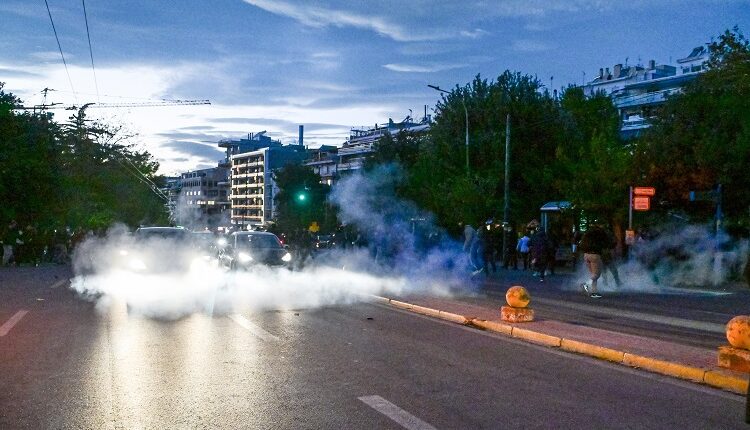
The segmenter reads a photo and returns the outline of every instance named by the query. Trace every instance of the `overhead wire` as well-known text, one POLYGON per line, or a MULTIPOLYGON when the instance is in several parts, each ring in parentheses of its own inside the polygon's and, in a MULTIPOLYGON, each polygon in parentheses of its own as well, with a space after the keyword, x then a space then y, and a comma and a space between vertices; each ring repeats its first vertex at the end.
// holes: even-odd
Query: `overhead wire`
POLYGON ((48 2, 47 0, 44 0, 48 13, 53 30, 57 43, 62 60, 65 68, 66 74, 74 96, 76 103, 78 103, 77 95, 76 94, 72 81, 63 52, 51 13, 48 2))
POLYGON ((90 33, 85 2, 85 0, 82 0, 82 4, 83 8, 85 21, 87 36, 89 49, 92 69, 93 73, 95 86, 97 98, 97 102, 100 102, 99 95, 98 83, 94 64, 93 53, 90 35, 90 33))

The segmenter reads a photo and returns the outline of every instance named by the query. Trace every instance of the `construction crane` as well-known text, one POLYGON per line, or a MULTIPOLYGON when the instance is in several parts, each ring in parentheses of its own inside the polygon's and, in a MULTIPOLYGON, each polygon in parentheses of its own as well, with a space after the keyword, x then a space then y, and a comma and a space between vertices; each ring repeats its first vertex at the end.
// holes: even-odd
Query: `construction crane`
POLYGON ((188 105, 209 105, 212 103, 208 100, 154 100, 156 101, 144 102, 107 103, 93 103, 95 102, 86 103, 80 106, 63 104, 59 103, 44 104, 31 106, 23 106, 17 107, 17 109, 38 111, 43 111, 49 109, 82 110, 89 108, 117 108, 140 107, 158 107, 165 106, 188 105))

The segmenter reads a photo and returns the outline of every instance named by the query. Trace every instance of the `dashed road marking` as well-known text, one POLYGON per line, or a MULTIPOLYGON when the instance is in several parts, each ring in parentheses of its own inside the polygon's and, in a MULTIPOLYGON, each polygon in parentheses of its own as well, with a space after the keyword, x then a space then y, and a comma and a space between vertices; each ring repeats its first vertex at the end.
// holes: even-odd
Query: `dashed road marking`
POLYGON ((436 428, 424 421, 418 418, 383 398, 377 395, 366 396, 358 397, 358 399, 389 418, 405 428, 411 430, 436 430, 436 428))
POLYGON ((63 279, 56 282, 50 286, 51 289, 55 289, 69 282, 68 281, 67 279, 63 279))
POLYGON ((0 337, 7 335, 10 331, 28 312, 27 310, 20 310, 15 314, 0 327, 0 337))
POLYGON ((266 331, 257 325, 253 323, 243 316, 239 314, 233 314, 229 316, 229 317, 242 327, 248 330, 254 335, 264 341, 279 341, 278 337, 266 331))

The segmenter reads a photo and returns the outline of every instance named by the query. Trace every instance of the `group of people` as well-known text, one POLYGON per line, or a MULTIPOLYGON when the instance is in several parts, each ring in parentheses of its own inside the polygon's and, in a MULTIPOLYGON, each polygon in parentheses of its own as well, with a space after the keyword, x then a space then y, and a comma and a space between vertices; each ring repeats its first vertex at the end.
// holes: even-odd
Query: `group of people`
MULTIPOLYGON (((554 274, 559 244, 554 235, 550 234, 535 219, 528 223, 524 233, 516 235, 512 231, 503 239, 503 230, 500 226, 492 224, 492 220, 488 220, 483 227, 475 229, 470 225, 464 226, 464 251, 468 254, 473 276, 483 272, 488 273, 497 271, 496 262, 502 253, 504 269, 518 269, 521 262, 524 270, 532 270, 542 283, 547 275, 554 274)), ((597 285, 604 271, 609 271, 619 287, 621 283, 614 259, 616 239, 599 224, 593 223, 584 234, 574 234, 572 246, 574 257, 580 252, 589 274, 589 280, 581 286, 591 298, 600 298, 597 285)))
POLYGON ((40 228, 33 224, 21 225, 15 220, 11 220, 8 224, 0 227, 0 245, 2 245, 2 266, 15 266, 24 264, 35 265, 46 262, 62 264, 68 261, 68 253, 72 246, 83 237, 83 230, 72 231, 68 228, 40 228))
POLYGON ((537 221, 533 221, 528 224, 525 233, 516 235, 513 231, 505 232, 501 225, 493 224, 492 220, 488 220, 483 227, 475 229, 470 225, 464 226, 464 251, 468 253, 470 264, 475 275, 482 272, 488 273, 497 271, 497 261, 502 257, 502 268, 518 270, 520 262, 524 270, 534 269, 534 275, 539 277, 543 281, 546 274, 554 273, 555 254, 557 247, 556 241, 545 230, 541 229, 537 221))

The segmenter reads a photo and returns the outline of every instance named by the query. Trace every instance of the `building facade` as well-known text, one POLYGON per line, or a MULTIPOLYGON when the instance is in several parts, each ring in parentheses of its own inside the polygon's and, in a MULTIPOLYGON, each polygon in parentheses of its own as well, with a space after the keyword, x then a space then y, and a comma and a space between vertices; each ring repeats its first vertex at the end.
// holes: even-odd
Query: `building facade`
POLYGON ((339 148, 326 146, 310 151, 310 157, 305 164, 313 168, 315 172, 321 176, 322 182, 331 185, 342 176, 356 171, 362 168, 366 159, 374 152, 374 144, 385 135, 396 136, 400 131, 415 132, 420 132, 429 130, 431 122, 430 116, 426 115, 417 123, 409 115, 401 122, 394 122, 391 118, 387 124, 376 125, 372 128, 351 129, 349 139, 339 148))
POLYGON ((647 66, 638 65, 632 66, 617 64, 611 69, 607 68, 600 68, 598 76, 584 86, 584 93, 589 97, 601 92, 611 97, 614 105, 618 111, 620 122, 620 133, 623 138, 629 138, 637 136, 650 126, 649 120, 654 116, 655 108, 664 103, 669 96, 681 92, 685 85, 696 78, 699 74, 705 71, 709 53, 705 45, 693 49, 687 57, 677 60, 677 66, 667 65, 657 65, 654 60, 649 61, 647 66))
POLYGON ((216 167, 185 172, 180 175, 178 195, 174 214, 176 223, 193 229, 207 228, 212 229, 226 224, 229 219, 229 168, 220 166, 216 167))
POLYGON ((265 225, 274 219, 276 212, 276 206, 274 200, 278 190, 273 179, 273 172, 278 169, 290 163, 300 163, 307 157, 304 148, 300 145, 291 145, 283 146, 279 144, 247 152, 239 152, 231 155, 231 194, 230 198, 231 206, 231 224, 247 229, 265 225))

